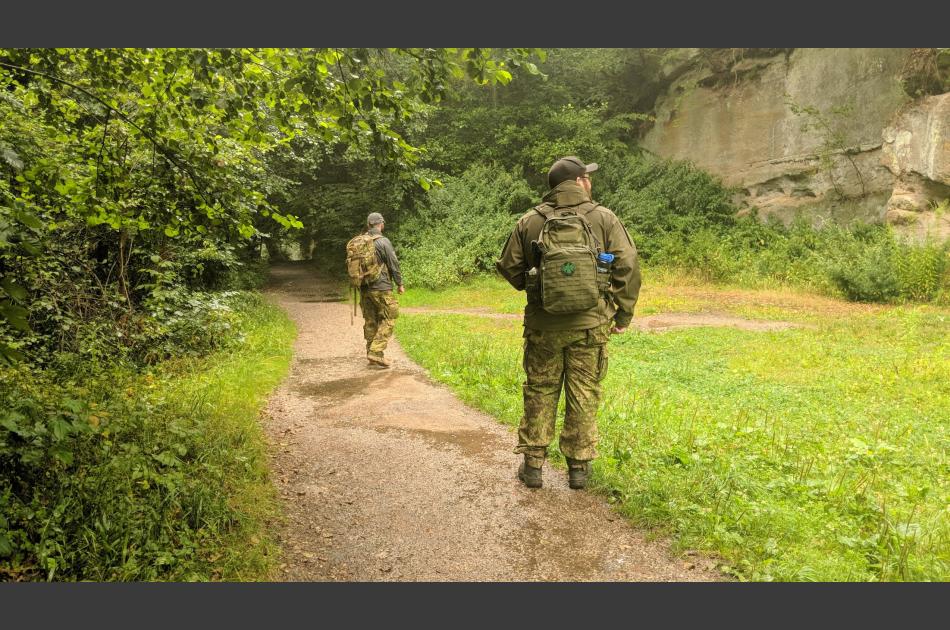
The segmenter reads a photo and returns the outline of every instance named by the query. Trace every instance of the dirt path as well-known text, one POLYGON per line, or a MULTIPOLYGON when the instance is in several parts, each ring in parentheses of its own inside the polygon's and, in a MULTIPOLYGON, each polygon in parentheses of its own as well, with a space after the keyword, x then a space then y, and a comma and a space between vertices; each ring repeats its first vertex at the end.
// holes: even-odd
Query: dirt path
POLYGON ((701 557, 673 558, 664 542, 649 542, 611 509, 599 495, 567 489, 566 472, 545 467, 544 489, 525 489, 514 475, 521 457, 512 453, 514 433, 488 416, 463 405, 445 387, 432 382, 421 368, 409 360, 394 341, 387 353, 395 362, 390 370, 367 367, 359 315, 351 328, 349 306, 333 302, 335 287, 318 279, 306 265, 281 265, 272 270, 271 296, 290 314, 300 330, 290 375, 269 402, 267 428, 273 447, 273 469, 288 518, 280 533, 285 560, 276 579, 318 581, 634 581, 692 581, 721 579, 710 561, 701 557))
MULTIPOLYGON (((702 313, 664 313, 635 318, 631 324, 636 329, 649 332, 661 332, 677 328, 710 326, 715 327, 732 327, 746 330, 761 331, 783 330, 798 326, 792 322, 764 320, 752 320, 714 312, 702 313)), ((409 307, 400 309, 403 313, 459 314, 486 317, 496 319, 507 319, 520 320, 523 316, 519 314, 493 312, 485 308, 441 309, 422 307, 409 307)))

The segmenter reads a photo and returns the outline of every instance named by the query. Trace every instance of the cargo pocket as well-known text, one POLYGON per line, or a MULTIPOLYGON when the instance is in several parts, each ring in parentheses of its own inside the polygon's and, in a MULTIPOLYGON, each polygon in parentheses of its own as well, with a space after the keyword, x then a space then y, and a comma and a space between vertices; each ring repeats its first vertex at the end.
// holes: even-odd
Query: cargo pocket
POLYGON ((531 330, 525 327, 523 331, 523 355, 522 366, 525 373, 527 375, 529 371, 528 361, 529 363, 529 347, 537 342, 537 332, 531 330))
POLYGON ((385 296, 384 300, 386 309, 386 318, 394 320, 398 318, 399 312, 398 302, 394 295, 389 294, 385 296))
POLYGON ((600 349, 598 361, 598 372, 597 381, 600 382, 605 378, 608 367, 608 355, 607 346, 603 345, 600 349))

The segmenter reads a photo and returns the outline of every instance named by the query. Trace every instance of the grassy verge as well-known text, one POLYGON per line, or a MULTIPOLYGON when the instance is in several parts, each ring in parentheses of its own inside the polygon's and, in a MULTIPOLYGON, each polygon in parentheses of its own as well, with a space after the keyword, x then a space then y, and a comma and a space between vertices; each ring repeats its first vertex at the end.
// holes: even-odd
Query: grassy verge
MULTIPOLYGON (((696 548, 721 556, 725 571, 749 580, 950 580, 950 382, 950 311, 933 307, 868 307, 781 291, 760 292, 707 286, 649 284, 644 291, 642 310, 711 310, 807 322, 809 326, 778 332, 755 332, 722 328, 683 329, 661 334, 630 334, 613 340, 600 423, 602 442, 594 470, 595 485, 631 520, 673 534, 680 548, 696 548)), ((515 426, 521 416, 521 322, 459 315, 405 314, 396 331, 408 353, 467 402, 515 426)), ((501 286, 488 279, 479 283, 434 296, 407 292, 415 306, 490 306, 501 286)), ((509 309, 511 294, 496 302, 497 311, 509 309)))
POLYGON ((295 329, 284 313, 255 294, 244 294, 235 305, 234 342, 204 358, 169 361, 144 371, 120 365, 31 372, 25 369, 0 371, 0 394, 4 399, 0 455, 4 478, 0 485, 0 574, 8 579, 97 580, 252 580, 268 577, 275 563, 276 545, 270 536, 268 524, 279 515, 277 497, 268 477, 268 460, 258 415, 266 397, 288 370, 295 329))

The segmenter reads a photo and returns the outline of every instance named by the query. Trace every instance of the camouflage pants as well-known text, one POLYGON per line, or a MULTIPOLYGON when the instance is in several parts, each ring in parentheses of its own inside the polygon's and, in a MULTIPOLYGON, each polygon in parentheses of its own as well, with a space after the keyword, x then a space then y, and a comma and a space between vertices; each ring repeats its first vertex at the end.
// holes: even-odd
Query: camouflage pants
POLYGON ((567 457, 579 460, 590 460, 596 457, 597 432, 596 417, 601 395, 601 383, 607 372, 607 342, 609 338, 610 324, 586 330, 542 331, 526 328, 523 365, 527 378, 523 386, 524 414, 519 427, 517 453, 524 453, 540 464, 554 435, 555 421, 561 389, 565 392, 566 413, 559 441, 560 450, 567 457))
POLYGON ((371 291, 363 289, 361 293, 361 308, 364 320, 364 336, 367 346, 367 352, 379 355, 383 353, 394 330, 395 321, 398 316, 398 301, 391 291, 371 291))

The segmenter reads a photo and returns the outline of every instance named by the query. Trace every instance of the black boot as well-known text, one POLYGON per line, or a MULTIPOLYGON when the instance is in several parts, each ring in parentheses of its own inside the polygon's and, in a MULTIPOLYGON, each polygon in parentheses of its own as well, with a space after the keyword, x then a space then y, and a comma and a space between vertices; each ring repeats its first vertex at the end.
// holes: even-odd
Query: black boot
POLYGON ((524 460, 519 467, 518 474, 519 479, 529 488, 542 488, 542 467, 528 464, 530 459, 526 456, 524 460))
POLYGON ((590 469, 590 461, 576 460, 567 457, 569 480, 569 487, 572 489, 582 489, 586 488, 590 469))

